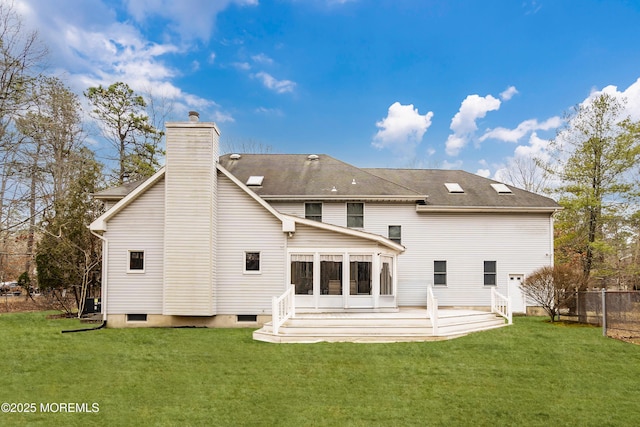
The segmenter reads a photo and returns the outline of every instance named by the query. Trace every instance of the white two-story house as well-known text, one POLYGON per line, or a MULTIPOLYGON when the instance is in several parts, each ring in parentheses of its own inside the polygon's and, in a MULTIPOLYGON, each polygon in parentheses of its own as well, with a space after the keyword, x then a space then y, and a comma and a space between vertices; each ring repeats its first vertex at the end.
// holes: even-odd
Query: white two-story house
POLYGON ((509 297, 513 312, 527 312, 518 284, 537 268, 553 264, 553 215, 560 207, 554 200, 462 171, 410 169, 379 169, 359 168, 323 154, 218 154, 219 132, 215 124, 200 122, 195 112, 188 122, 167 123, 167 165, 147 181, 110 189, 95 195, 106 203, 107 211, 89 226, 103 241, 102 309, 109 326, 224 326, 260 324, 272 319, 272 298, 292 289, 296 312, 390 312, 406 307, 426 307, 429 288, 441 307, 487 308, 490 304, 492 288, 509 297))

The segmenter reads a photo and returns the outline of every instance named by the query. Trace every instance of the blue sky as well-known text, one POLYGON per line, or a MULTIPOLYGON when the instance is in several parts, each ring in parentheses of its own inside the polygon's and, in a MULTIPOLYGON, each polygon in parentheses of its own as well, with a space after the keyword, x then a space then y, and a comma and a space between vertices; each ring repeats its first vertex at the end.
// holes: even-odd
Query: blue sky
POLYGON ((188 110, 198 110, 202 121, 216 121, 226 144, 263 144, 278 153, 325 153, 361 167, 431 167, 460 169, 500 179, 500 171, 517 157, 543 156, 548 142, 562 122, 563 112, 603 91, 627 98, 627 115, 640 120, 640 0, 484 0, 394 0, 178 0, 13 0, 27 27, 36 29, 51 51, 49 72, 62 77, 77 94, 92 86, 122 81, 139 91, 147 92, 171 102, 174 120, 186 120, 188 110))

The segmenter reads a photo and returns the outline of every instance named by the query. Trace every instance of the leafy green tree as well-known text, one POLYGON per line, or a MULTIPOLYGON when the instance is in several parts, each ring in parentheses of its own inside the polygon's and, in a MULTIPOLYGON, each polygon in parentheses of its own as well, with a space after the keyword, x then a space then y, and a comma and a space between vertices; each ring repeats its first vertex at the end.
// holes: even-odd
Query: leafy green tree
POLYGON ((144 178, 152 175, 160 165, 160 159, 164 153, 161 147, 163 133, 152 125, 145 111, 146 103, 143 97, 135 93, 126 83, 117 82, 107 87, 99 86, 90 88, 84 93, 92 107, 91 114, 98 121, 103 136, 111 143, 116 155, 107 158, 118 163, 114 171, 114 183, 120 185, 126 181, 144 178))
POLYGON ((589 278, 593 269, 602 267, 607 253, 612 250, 606 234, 606 225, 610 220, 618 218, 627 211, 629 202, 637 193, 637 183, 630 175, 640 159, 640 142, 638 124, 621 117, 624 104, 612 95, 602 93, 589 102, 579 105, 568 115, 565 126, 550 145, 554 154, 552 161, 544 164, 545 169, 560 182, 557 190, 561 195, 560 204, 566 209, 557 216, 558 229, 562 232, 556 242, 561 257, 577 259, 585 276, 589 278))

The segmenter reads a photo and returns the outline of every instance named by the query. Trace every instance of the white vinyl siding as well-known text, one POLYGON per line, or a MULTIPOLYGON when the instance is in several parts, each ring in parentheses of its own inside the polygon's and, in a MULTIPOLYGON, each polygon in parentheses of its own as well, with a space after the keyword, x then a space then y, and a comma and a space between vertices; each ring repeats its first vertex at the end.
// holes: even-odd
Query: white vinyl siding
POLYGON ((281 295, 286 289, 285 279, 286 275, 286 234, 282 232, 282 225, 280 221, 223 175, 219 175, 218 182, 219 199, 218 212, 218 238, 217 287, 217 314, 269 314, 271 310, 271 297, 281 295), (245 252, 260 252, 260 274, 245 274, 245 252))
MULTIPOLYGON (((416 301, 423 302, 423 287, 433 276, 433 261, 447 259, 447 288, 435 287, 434 291, 441 306, 473 306, 490 305, 490 286, 484 286, 484 260, 496 261, 496 279, 498 291, 506 295, 508 274, 514 272, 524 272, 528 274, 543 265, 552 265, 552 255, 549 250, 549 215, 524 214, 518 215, 478 214, 449 214, 421 215, 420 239, 424 242, 416 246, 406 241, 402 242, 408 247, 407 252, 399 257, 399 305, 414 305, 416 301)), ((404 234, 408 238, 412 234, 408 232, 404 234)))
POLYGON ((218 158, 217 147, 218 133, 213 126, 203 123, 167 123, 167 149, 165 203, 165 241, 164 246, 165 256, 163 314, 170 315, 185 315, 208 316, 215 314, 214 290, 216 246, 215 242, 217 170, 214 165, 218 158))
MULTIPOLYGON (((390 225, 402 226, 402 244, 406 249, 398 258, 398 304, 402 306, 426 305, 426 286, 433 283, 434 273, 434 261, 447 260, 446 286, 435 287, 434 291, 441 306, 487 306, 490 302, 490 286, 484 286, 484 260, 496 261, 497 268, 496 277, 498 291, 506 295, 508 275, 514 272, 528 274, 541 266, 552 265, 553 243, 550 214, 546 213, 503 213, 416 213, 415 203, 389 203, 365 202, 366 217, 364 231, 387 237, 390 225)), ((324 201, 323 206, 323 222, 346 227, 346 203, 324 201)), ((299 230, 289 244, 301 247, 325 246, 330 243, 320 237, 320 233, 309 231, 299 230)), ((273 205, 281 211, 294 215, 304 216, 304 202, 278 202, 273 205)))
POLYGON ((109 247, 107 309, 109 314, 143 313, 148 314, 162 314, 163 251, 164 229, 164 180, 161 180, 112 218, 108 224, 108 229, 104 236, 109 240, 109 247), (129 255, 131 250, 144 251, 144 274, 129 274, 129 255))
MULTIPOLYGON (((447 260, 447 286, 433 289, 441 306, 481 306, 490 304, 490 286, 484 286, 484 260, 497 260, 497 289, 506 295, 508 274, 515 272, 529 274, 535 269, 552 263, 552 242, 551 221, 548 213, 535 214, 451 213, 416 213, 414 203, 379 203, 367 202, 366 207, 366 218, 364 231, 387 237, 389 225, 400 225, 402 229, 402 243, 406 250, 398 256, 398 304, 402 306, 426 305, 426 286, 433 283, 433 261, 447 260)), ((338 210, 335 203, 324 203, 324 219, 330 218, 332 210, 338 210)))
POLYGON ((376 243, 360 238, 319 229, 311 227, 305 225, 297 224, 295 234, 288 240, 288 248, 335 248, 339 247, 362 248, 368 248, 377 246, 376 243))

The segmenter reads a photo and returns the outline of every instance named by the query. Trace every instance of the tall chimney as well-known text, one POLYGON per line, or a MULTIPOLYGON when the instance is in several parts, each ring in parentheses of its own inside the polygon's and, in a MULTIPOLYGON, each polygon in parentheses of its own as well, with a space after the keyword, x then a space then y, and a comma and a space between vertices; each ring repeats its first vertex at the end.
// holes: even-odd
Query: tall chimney
POLYGON ((218 161, 219 131, 214 123, 199 122, 199 113, 189 111, 189 121, 166 123, 165 207, 163 315, 210 316, 215 314, 215 300, 214 289, 216 277, 217 172, 216 165, 218 161))

